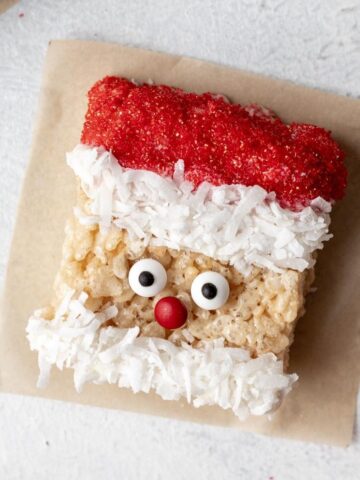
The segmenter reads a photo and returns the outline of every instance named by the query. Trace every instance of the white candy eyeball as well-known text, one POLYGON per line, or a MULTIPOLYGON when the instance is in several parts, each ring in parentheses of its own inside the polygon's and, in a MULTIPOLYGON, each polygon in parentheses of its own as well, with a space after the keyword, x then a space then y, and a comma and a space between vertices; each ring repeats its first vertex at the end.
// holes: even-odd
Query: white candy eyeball
POLYGON ((230 291, 228 282, 224 276, 216 272, 211 271, 207 271, 198 275, 193 281, 191 287, 191 295, 194 302, 201 308, 208 310, 218 309, 224 305, 228 299, 230 291))
POLYGON ((144 297, 153 297, 162 291, 166 285, 167 281, 167 274, 165 269, 160 262, 150 258, 148 259, 142 259, 136 262, 131 268, 129 272, 128 279, 130 287, 137 295, 144 297))

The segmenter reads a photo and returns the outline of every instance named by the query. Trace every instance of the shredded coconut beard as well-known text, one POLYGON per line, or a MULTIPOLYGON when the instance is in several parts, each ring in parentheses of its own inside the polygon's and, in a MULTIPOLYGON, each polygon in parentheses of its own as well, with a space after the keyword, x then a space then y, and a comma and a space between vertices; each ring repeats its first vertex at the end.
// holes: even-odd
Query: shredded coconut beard
POLYGON ((196 349, 184 342, 179 347, 167 340, 157 338, 139 337, 139 328, 120 329, 103 325, 118 314, 118 309, 113 305, 108 305, 100 311, 95 313, 84 306, 88 296, 83 292, 77 297, 72 289, 67 294, 56 312, 54 319, 50 321, 42 317, 42 310, 38 310, 30 317, 27 329, 27 336, 32 350, 37 350, 40 370, 38 386, 44 387, 49 380, 51 366, 55 365, 59 368, 73 368, 75 388, 79 391, 86 382, 92 382, 98 384, 108 383, 129 388, 134 392, 148 392, 153 389, 163 400, 177 400, 183 398, 196 407, 207 405, 217 405, 224 409, 231 409, 238 418, 245 419, 250 415, 263 415, 270 412, 276 408, 297 379, 297 375, 283 373, 283 362, 270 352, 255 359, 251 358, 249 352, 244 349, 225 347, 223 338, 210 341, 201 341, 196 349))
POLYGON ((184 179, 184 166, 182 160, 177 163, 173 178, 164 178, 150 171, 125 169, 120 166, 114 156, 102 148, 79 145, 67 157, 67 162, 81 181, 81 185, 89 200, 88 211, 75 210, 79 221, 85 225, 98 224, 105 230, 113 223, 116 227, 127 230, 131 243, 166 247, 176 249, 188 249, 230 264, 244 275, 249 274, 253 265, 279 272, 287 268, 303 272, 315 264, 313 252, 324 247, 322 243, 331 238, 329 230, 331 205, 321 198, 315 199, 310 206, 296 212, 281 208, 274 195, 257 186, 227 185, 217 187, 204 182, 194 191, 192 184, 184 179))

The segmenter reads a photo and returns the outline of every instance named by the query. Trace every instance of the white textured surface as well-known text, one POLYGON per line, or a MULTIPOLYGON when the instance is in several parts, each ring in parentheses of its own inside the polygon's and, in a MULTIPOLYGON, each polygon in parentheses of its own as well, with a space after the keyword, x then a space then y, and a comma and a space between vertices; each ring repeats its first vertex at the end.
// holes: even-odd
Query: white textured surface
MULTIPOLYGON (((36 0, 20 3, 0 17, 0 150, 1 154, 0 203, 1 246, 0 269, 3 274, 21 184, 29 151, 32 123, 37 102, 42 65, 47 44, 51 38, 74 38, 108 40, 198 57, 260 72, 345 94, 360 96, 360 4, 355 0, 298 0, 194 1, 148 0, 108 1, 36 0)), ((91 480, 95 479, 154 480, 168 479, 287 480, 350 480, 359 478, 360 462, 360 439, 357 433, 353 445, 346 449, 264 438, 253 434, 138 415, 43 400, 2 395, 0 399, 0 479, 44 479, 91 480)))

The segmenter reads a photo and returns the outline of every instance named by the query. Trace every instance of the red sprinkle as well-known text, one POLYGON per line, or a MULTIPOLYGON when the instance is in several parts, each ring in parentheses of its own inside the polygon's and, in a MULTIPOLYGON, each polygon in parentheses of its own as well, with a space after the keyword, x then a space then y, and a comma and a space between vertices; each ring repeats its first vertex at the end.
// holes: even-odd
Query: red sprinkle
POLYGON ((286 125, 270 111, 253 105, 243 107, 237 104, 230 104, 223 97, 209 93, 200 95, 161 85, 155 86, 146 84, 138 86, 126 79, 115 77, 106 77, 94 85, 88 93, 89 103, 81 139, 83 143, 95 146, 102 146, 111 151, 123 167, 150 170, 163 175, 172 175, 176 160, 183 159, 185 163, 185 176, 197 186, 205 180, 215 185, 229 184, 259 185, 269 192, 274 191, 282 206, 297 210, 309 204, 311 200, 319 196, 329 201, 342 199, 346 187, 347 173, 344 163, 344 154, 331 136, 330 132, 313 125, 293 123, 286 125))

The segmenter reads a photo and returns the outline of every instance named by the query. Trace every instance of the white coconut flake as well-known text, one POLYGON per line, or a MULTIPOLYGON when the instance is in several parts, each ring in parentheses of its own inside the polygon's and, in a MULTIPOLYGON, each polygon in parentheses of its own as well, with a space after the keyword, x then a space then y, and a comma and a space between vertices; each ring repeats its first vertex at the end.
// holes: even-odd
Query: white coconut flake
POLYGON ((84 225, 99 224, 102 229, 107 229, 111 223, 128 231, 130 239, 142 241, 143 245, 165 246, 177 249, 188 249, 229 263, 246 275, 252 265, 263 266, 275 271, 288 268, 302 271, 314 265, 313 251, 323 248, 323 243, 330 238, 329 231, 331 204, 320 197, 312 201, 311 205, 297 212, 282 208, 276 200, 274 192, 268 193, 259 186, 228 185, 214 186, 204 182, 195 190, 192 184, 184 179, 184 162, 180 159, 175 166, 173 178, 161 176, 149 171, 122 168, 112 154, 100 147, 91 147, 79 144, 72 152, 67 154, 67 162, 81 181, 82 188, 90 199, 90 214, 86 214, 77 208, 74 213, 84 225))
MULTIPOLYGON (((181 348, 166 340, 158 338, 140 337, 138 327, 123 329, 109 326, 102 327, 103 322, 117 315, 119 310, 113 305, 107 304, 102 311, 95 313, 85 307, 87 295, 82 293, 78 296, 71 290, 57 311, 53 320, 47 320, 42 317, 42 311, 38 310, 30 317, 26 330, 31 349, 38 352, 39 375, 38 386, 44 388, 49 381, 51 366, 55 365, 58 369, 70 368, 74 370, 74 385, 79 392, 85 383, 92 382, 99 384, 109 383, 129 388, 134 392, 148 392, 152 389, 165 400, 176 400, 183 398, 196 407, 204 405, 217 405, 224 409, 231 409, 241 420, 251 415, 262 415, 273 411, 280 403, 284 395, 288 393, 297 379, 297 375, 283 373, 283 363, 272 353, 265 354, 255 359, 251 358, 249 352, 243 349, 226 347, 222 338, 211 341, 202 341, 196 349, 183 341, 181 348)), ((184 331, 184 338, 191 340, 192 336, 184 331)))

